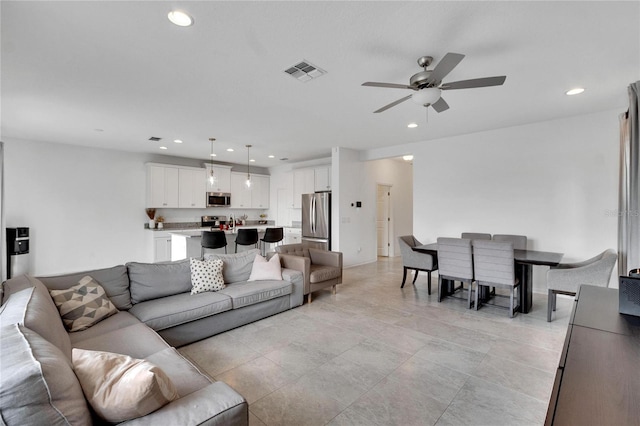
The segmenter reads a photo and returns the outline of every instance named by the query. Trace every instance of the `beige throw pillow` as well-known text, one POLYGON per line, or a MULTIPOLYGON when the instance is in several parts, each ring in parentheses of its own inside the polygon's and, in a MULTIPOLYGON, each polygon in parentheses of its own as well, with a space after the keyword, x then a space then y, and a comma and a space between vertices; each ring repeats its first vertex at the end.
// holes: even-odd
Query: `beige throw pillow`
POLYGON ((65 326, 69 332, 75 332, 87 329, 102 320, 118 312, 106 294, 102 286, 89 276, 85 276, 80 280, 78 284, 65 290, 50 290, 50 294, 59 311, 61 317, 65 326))
POLYGON ((176 388, 165 373, 157 366, 145 360, 135 359, 125 355, 106 352, 84 350, 74 348, 72 356, 73 368, 80 382, 83 391, 90 404, 98 415, 109 422, 120 422, 147 415, 179 397, 176 388))
POLYGON ((256 255, 250 277, 249 277, 248 281, 268 280, 282 280, 282 275, 279 255, 276 254, 268 261, 260 255, 256 255))

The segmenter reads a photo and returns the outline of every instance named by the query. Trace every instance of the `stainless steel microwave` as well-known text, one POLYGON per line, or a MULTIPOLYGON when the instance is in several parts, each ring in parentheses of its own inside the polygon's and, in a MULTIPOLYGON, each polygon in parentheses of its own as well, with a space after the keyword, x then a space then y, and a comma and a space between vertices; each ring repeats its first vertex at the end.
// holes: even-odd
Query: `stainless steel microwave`
POLYGON ((229 207, 231 204, 231 193, 215 192, 208 192, 206 196, 207 198, 207 207, 229 207))

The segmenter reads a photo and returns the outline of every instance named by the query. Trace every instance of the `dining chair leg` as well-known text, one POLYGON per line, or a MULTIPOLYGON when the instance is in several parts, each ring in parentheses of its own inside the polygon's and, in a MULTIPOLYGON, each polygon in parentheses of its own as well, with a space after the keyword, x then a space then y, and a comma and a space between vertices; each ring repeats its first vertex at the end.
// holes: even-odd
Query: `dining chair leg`
POLYGON ((443 281, 441 276, 439 276, 438 279, 438 302, 441 302, 442 298, 442 281, 443 281))
POLYGON ((414 278, 412 284, 416 285, 415 284, 415 283, 418 277, 419 272, 416 268, 414 278))
POLYGON ((431 271, 428 271, 428 295, 431 295, 431 271))
POLYGON ((553 295, 553 302, 552 304, 554 313, 556 311, 557 303, 557 294, 554 290, 553 295))
POLYGON ((474 309, 477 311, 479 308, 479 302, 480 284, 478 283, 476 283, 476 287, 474 305, 474 309))
POLYGON ((473 289, 473 281, 469 283, 468 297, 467 300, 467 308, 470 309, 471 309, 471 300, 473 289))
POLYGON ((511 287, 510 292, 510 304, 509 317, 512 318, 514 317, 514 295, 515 287, 511 287))
POLYGON ((547 318, 547 322, 551 322, 552 313, 553 309, 553 303, 554 295, 553 290, 549 289, 548 292, 548 301, 547 318))
POLYGON ((405 284, 407 272, 407 267, 403 267, 403 277, 402 281, 401 288, 403 288, 405 284))

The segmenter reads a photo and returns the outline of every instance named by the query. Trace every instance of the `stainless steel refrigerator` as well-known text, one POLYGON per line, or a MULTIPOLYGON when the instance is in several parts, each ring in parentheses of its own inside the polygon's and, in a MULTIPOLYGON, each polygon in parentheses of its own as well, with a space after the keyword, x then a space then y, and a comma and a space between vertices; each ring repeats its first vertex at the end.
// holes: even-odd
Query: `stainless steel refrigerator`
POLYGON ((331 250, 331 192, 318 192, 320 193, 302 194, 302 241, 312 243, 327 250, 331 250))

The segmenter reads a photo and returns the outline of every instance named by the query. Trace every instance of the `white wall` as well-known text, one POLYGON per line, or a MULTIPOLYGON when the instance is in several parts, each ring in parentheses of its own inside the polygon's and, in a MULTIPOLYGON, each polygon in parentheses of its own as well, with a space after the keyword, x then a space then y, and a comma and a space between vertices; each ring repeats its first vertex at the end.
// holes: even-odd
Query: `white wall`
POLYGON ((335 148, 333 159, 333 167, 337 169, 338 184, 333 183, 333 212, 334 222, 338 222, 338 227, 334 226, 334 241, 338 240, 338 245, 333 248, 343 253, 343 262, 346 267, 375 261, 377 257, 376 209, 377 193, 377 183, 392 185, 392 239, 395 245, 394 250, 398 256, 397 236, 412 233, 412 174, 411 165, 393 160, 361 161, 361 152, 344 148, 335 148), (362 201, 361 209, 350 206, 357 201, 362 201))
MULTIPOLYGON (((433 242, 440 236, 459 236, 461 232, 513 233, 527 235, 529 248, 566 253, 563 261, 584 260, 608 248, 617 248, 617 217, 606 213, 617 209, 618 192, 619 110, 600 113, 424 142, 411 146, 414 156, 414 235, 425 242, 433 242)), ((546 292, 545 275, 546 268, 537 266, 534 270, 534 291, 546 292)), ((617 287, 617 278, 613 277, 610 284, 617 287)))
MULTIPOLYGON (((189 166, 202 166, 202 160, 147 154, 139 154, 59 144, 10 140, 5 142, 5 193, 6 227, 30 226, 30 272, 35 275, 55 274, 111 266, 131 261, 151 262, 153 258, 150 235, 143 225, 149 220, 145 214, 146 186, 146 161, 189 166)), ((201 215, 236 214, 247 213, 251 219, 257 219, 262 210, 237 210, 211 208, 207 209, 157 209, 156 216, 162 215, 170 222, 182 222, 199 221, 201 215)), ((255 169, 263 174, 267 169, 255 169)))

